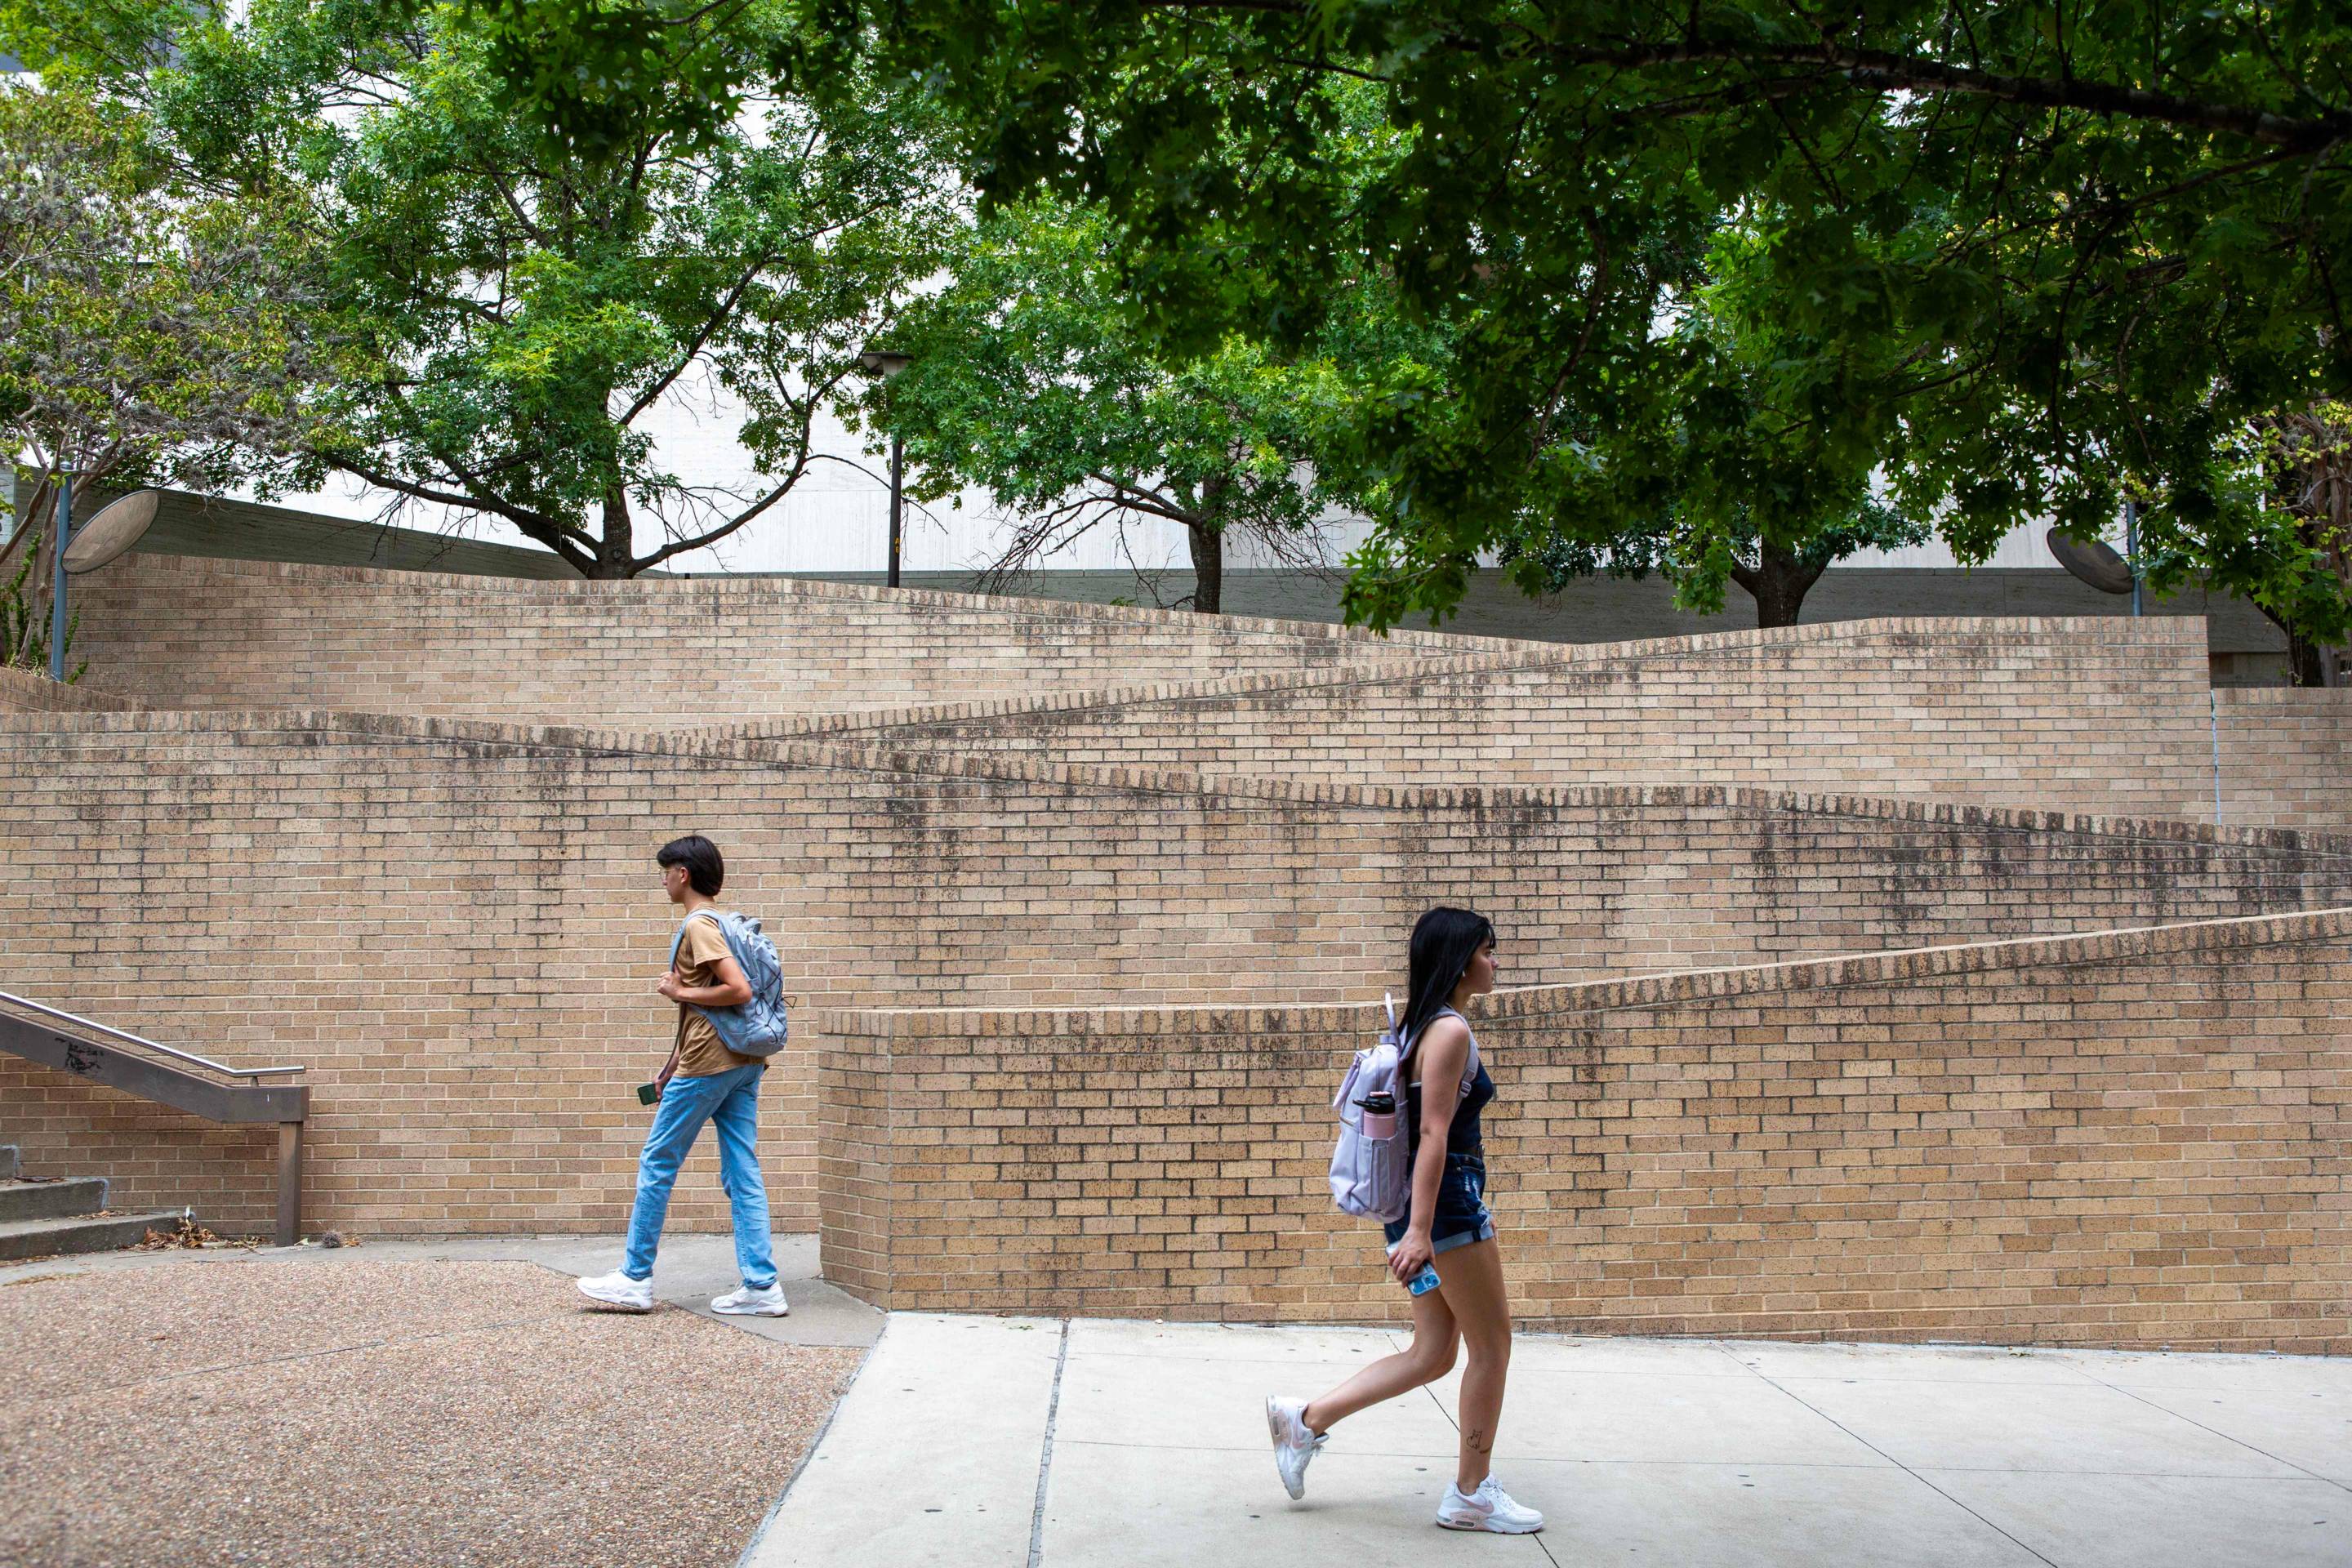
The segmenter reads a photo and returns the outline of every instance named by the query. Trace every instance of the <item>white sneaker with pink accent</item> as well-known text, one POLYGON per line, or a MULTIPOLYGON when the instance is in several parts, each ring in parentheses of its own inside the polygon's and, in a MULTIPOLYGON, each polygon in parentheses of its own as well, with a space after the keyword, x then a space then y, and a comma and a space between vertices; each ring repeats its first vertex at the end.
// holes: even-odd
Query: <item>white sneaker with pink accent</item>
POLYGON ((1302 1419, 1307 1401, 1269 1397, 1265 1405, 1279 1475, 1288 1494, 1294 1500, 1303 1499, 1305 1472, 1314 1455, 1328 1438, 1328 1435, 1310 1432, 1302 1419))
POLYGON ((1436 1523, 1446 1529, 1510 1534, 1526 1534, 1539 1531, 1545 1524, 1541 1512, 1518 1503, 1507 1493, 1491 1474, 1467 1497, 1451 1483, 1436 1514, 1436 1523))

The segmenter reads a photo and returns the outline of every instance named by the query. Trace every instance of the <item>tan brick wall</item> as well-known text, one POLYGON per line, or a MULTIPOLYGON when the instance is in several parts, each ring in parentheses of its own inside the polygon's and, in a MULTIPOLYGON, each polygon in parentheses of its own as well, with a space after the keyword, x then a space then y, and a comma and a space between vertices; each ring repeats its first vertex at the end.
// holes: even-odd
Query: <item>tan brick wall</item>
MULTIPOLYGON (((901 755, 809 742, 731 742, 371 717, 143 713, 0 717, 0 791, 39 805, 0 819, 0 986, 246 1065, 303 1062, 315 1089, 311 1198, 320 1220, 371 1230, 615 1229, 645 1116, 629 1093, 667 1051, 668 1012, 649 991, 671 924, 651 876, 652 849, 679 831, 709 832, 730 856, 730 901, 765 916, 804 1005, 788 1064, 771 1080, 768 1147, 781 1223, 814 1223, 816 1004, 1060 1005, 1188 1000, 1306 1004, 1369 998, 1400 983, 1403 932, 1426 901, 1473 902, 1503 924, 1509 974, 1522 983, 2352 901, 2352 844, 2186 826, 1699 788, 1385 791, 1051 767, 1000 756, 901 755)), ((266 1139, 217 1130, 16 1064, 0 1065, 0 1142, 22 1142, 36 1168, 110 1174, 127 1201, 196 1202, 215 1228, 260 1226, 270 1197, 266 1139)), ((698 1170, 675 1211, 682 1226, 717 1225, 722 1207, 698 1170)))
MULTIPOLYGON (((1476 1025, 1501 1093, 1486 1116, 1493 1195, 1517 1316, 1526 1324, 1606 1331, 2345 1352, 2352 1349, 2352 1047, 2343 1020, 2352 992, 2352 910, 1560 988, 1488 998, 1476 1025)), ((1373 1021, 1366 1008, 834 1014, 824 1091, 850 1110, 827 1127, 823 1154, 827 1277, 891 1308, 1075 1312, 1261 1321, 1381 1321, 1403 1317, 1403 1297, 1382 1272, 1377 1229, 1333 1210, 1322 1180, 1331 1138, 1328 1088, 1373 1021)))
POLYGON ((673 728, 751 719, 1337 666, 1393 666, 1526 646, 1412 632, 1384 638, 1355 628, 778 579, 523 581, 339 567, 133 555, 77 582, 89 682, 162 707, 350 710, 516 721, 673 728))
POLYGON ((2211 820, 2213 717, 2198 620, 1876 620, 1582 647, 1350 628, 772 579, 525 582, 362 569, 132 555, 79 583, 92 706, 110 692, 165 708, 349 710, 656 730, 822 727, 896 745, 1001 750, 1073 761, 1356 783, 1691 782, 1884 795, 2211 820))
POLYGON ((1348 672, 1081 698, 1045 698, 971 710, 826 718, 805 727, 835 734, 869 734, 885 743, 1049 755, 1066 761, 1361 784, 1513 784, 1639 781, 1738 784, 2212 820, 2211 712, 2201 626, 2194 621, 2024 620, 1854 622, 1644 644, 1560 649, 1550 659, 1492 659, 1462 669, 1348 672))
POLYGON ((2217 689, 2214 692, 2213 743, 2219 758, 2221 822, 2336 831, 2352 827, 2352 689, 2273 688, 2217 689))
POLYGON ((130 710, 139 705, 118 695, 79 684, 63 684, 48 679, 45 674, 0 667, 0 712, 100 711, 130 710))

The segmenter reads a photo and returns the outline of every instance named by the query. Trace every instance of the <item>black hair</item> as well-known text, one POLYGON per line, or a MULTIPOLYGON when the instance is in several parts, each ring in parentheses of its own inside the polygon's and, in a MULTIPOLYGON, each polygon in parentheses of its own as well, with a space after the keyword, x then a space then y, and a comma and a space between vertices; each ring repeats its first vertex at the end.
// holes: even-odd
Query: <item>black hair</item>
POLYGON ((1467 910, 1441 906, 1429 910, 1419 920, 1411 937, 1409 994, 1399 1031, 1399 1041, 1410 1043, 1423 1027, 1447 1002, 1480 948, 1496 939, 1495 927, 1487 918, 1467 910))
POLYGON ((663 846, 656 856, 657 865, 665 868, 683 864, 688 869, 689 884, 696 892, 706 897, 717 897, 723 886, 725 873, 723 859, 718 847, 709 839, 699 835, 689 835, 673 840, 663 846))

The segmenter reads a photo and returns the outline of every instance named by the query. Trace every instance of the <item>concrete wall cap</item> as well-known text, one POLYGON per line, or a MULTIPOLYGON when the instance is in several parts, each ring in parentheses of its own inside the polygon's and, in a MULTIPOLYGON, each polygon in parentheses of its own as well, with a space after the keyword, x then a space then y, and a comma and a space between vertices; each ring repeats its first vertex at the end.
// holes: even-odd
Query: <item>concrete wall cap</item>
MULTIPOLYGON (((1640 1009, 1712 1005, 1759 994, 1904 984, 1965 974, 2157 959, 2177 954, 2335 942, 2352 938, 2352 907, 1960 944, 1506 990, 1478 1000, 1471 1011, 1474 1023, 1499 1023, 1640 1009)), ((934 1037, 1051 1039, 1058 1051, 1082 1047, 1087 1039, 1166 1036, 1341 1036, 1369 1041, 1385 1019, 1381 1003, 1255 1008, 1215 1005, 1004 1010, 965 1008, 831 1009, 819 1015, 818 1026, 832 1042, 934 1037)))

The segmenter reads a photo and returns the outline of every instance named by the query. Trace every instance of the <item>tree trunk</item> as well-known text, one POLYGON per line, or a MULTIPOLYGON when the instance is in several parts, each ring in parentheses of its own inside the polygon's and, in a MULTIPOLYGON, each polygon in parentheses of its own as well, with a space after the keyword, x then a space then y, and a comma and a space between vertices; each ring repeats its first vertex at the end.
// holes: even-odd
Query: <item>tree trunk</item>
MULTIPOLYGON (((27 494, 20 490, 17 501, 26 508, 16 540, 37 534, 37 547, 32 553, 32 565, 25 585, 24 601, 38 637, 45 646, 51 627, 56 552, 58 547, 57 508, 58 490, 56 482, 46 479, 27 494)), ((11 576, 22 563, 23 551, 10 551, 17 563, 8 566, 6 575, 11 576)), ((86 503, 77 497, 76 521, 84 521, 86 503)), ((46 675, 48 667, 45 659, 37 668, 46 675)))
POLYGON ((1191 523, 1188 527, 1189 542, 1195 574, 1195 587, 1192 608, 1198 613, 1213 615, 1221 612, 1223 574, 1222 531, 1191 523))
POLYGON ((2295 687, 2316 688, 2328 685, 2325 662, 2333 650, 2289 632, 2287 656, 2288 679, 2295 687))
POLYGON ((633 521, 625 487, 616 484, 608 489, 603 503, 603 525, 595 555, 586 574, 590 579, 626 579, 635 575, 635 564, 633 551, 633 521))
POLYGON ((1823 573, 1825 566, 1807 566, 1791 554, 1768 542, 1761 546, 1757 567, 1733 566, 1732 580, 1750 594, 1756 603, 1759 628, 1797 625, 1804 597, 1823 573))
POLYGON ((28 536, 38 531, 45 538, 53 528, 54 488, 47 479, 31 488, 18 488, 13 496, 17 510, 10 521, 10 529, 5 548, 0 548, 0 582, 17 569, 28 536))
POLYGON ((2336 650, 2299 635, 2294 626, 2268 606, 2256 605, 2286 638, 2287 681, 2290 685, 2302 688, 2317 688, 2327 685, 2326 660, 2335 656, 2336 650))

